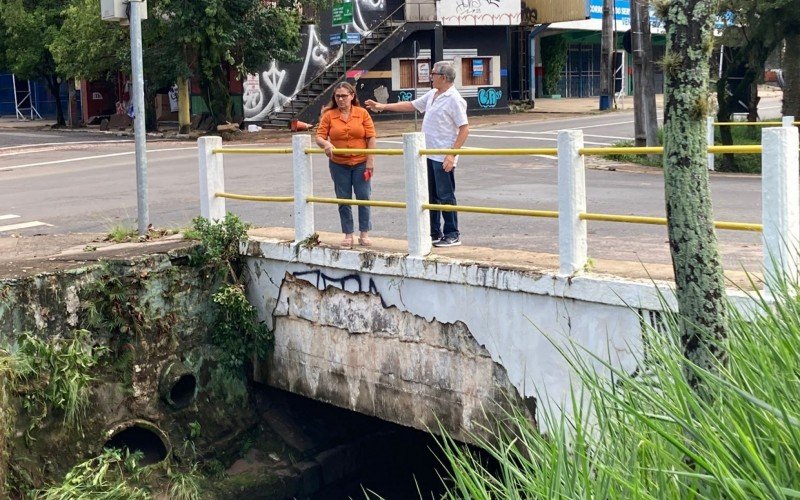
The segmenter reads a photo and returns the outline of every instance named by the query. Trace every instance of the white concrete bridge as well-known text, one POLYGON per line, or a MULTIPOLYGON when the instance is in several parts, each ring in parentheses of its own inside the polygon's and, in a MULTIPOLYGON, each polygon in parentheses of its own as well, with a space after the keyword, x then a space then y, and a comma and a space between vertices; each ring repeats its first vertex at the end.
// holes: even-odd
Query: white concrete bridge
MULTIPOLYGON (((669 283, 625 272, 625 267, 602 262, 594 269, 588 266, 581 133, 563 131, 559 137, 559 256, 544 257, 518 252, 506 263, 494 255, 461 249, 430 256, 425 169, 420 167, 423 150, 419 133, 405 135, 407 241, 379 241, 369 249, 342 250, 317 243, 311 207, 313 202, 308 136, 294 136, 295 186, 294 202, 295 227, 254 230, 242 247, 250 273, 248 296, 275 334, 276 346, 269 358, 258 365, 256 379, 285 390, 423 430, 436 430, 439 420, 456 438, 467 441, 511 402, 523 404, 535 415, 568 403, 572 372, 556 346, 574 341, 595 356, 632 371, 642 353, 642 329, 656 324, 664 308, 674 305, 669 283)), ((797 277, 795 253, 800 232, 797 128, 764 129, 762 219, 766 273, 781 272, 797 277)), ((204 217, 220 218, 225 214, 221 143, 201 138, 201 184, 204 217)), ((742 290, 731 290, 729 294, 735 306, 747 309, 749 298, 742 290)))

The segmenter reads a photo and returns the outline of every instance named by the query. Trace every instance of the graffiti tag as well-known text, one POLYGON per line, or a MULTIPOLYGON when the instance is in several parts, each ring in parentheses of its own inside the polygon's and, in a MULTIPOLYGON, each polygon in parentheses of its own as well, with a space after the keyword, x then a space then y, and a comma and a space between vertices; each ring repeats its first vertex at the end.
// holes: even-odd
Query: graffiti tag
POLYGON ((398 100, 402 102, 412 101, 413 99, 413 92, 403 91, 398 94, 398 100))
POLYGON ((502 96, 502 91, 498 89, 494 88, 481 88, 478 92, 478 102, 481 107, 486 108, 495 108, 498 102, 502 96))

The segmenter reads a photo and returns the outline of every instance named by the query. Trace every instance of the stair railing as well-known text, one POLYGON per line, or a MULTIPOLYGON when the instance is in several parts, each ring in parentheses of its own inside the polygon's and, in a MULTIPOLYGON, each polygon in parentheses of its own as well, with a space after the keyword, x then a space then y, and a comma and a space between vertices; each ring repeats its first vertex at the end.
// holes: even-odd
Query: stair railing
MULTIPOLYGON (((354 45, 349 48, 344 48, 344 54, 348 53, 358 46, 373 38, 378 38, 375 34, 381 27, 388 26, 390 22, 397 20, 393 17, 405 7, 405 4, 403 3, 377 24, 369 30, 367 35, 363 37, 358 45, 354 45)), ((339 72, 340 60, 337 59, 329 64, 313 78, 306 83, 301 91, 293 95, 292 98, 293 98, 305 89, 310 87, 317 82, 331 69, 335 69, 339 79, 342 75, 346 75, 346 69, 344 72, 340 71, 339 72)), ((294 117, 298 112, 293 110, 293 115, 294 117)), ((306 108, 306 104, 301 110, 306 108)), ((326 90, 329 86, 325 86, 326 90)))

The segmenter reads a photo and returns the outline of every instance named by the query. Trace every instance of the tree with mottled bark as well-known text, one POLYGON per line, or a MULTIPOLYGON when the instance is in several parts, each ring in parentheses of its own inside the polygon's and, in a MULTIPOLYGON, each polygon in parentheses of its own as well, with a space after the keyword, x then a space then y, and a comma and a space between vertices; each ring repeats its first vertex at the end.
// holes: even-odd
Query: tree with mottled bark
MULTIPOLYGON (((716 4, 709 0, 672 0, 659 6, 666 27, 667 46, 663 64, 665 77, 664 166, 666 207, 669 242, 674 271, 684 353, 688 360, 704 368, 715 370, 717 360, 724 360, 725 354, 720 342, 727 337, 725 288, 716 236, 713 223, 709 178, 706 162, 707 144, 705 131, 709 97, 709 57, 713 47, 712 31, 716 4)), ((700 383, 694 370, 687 370, 687 375, 694 386, 700 383)))

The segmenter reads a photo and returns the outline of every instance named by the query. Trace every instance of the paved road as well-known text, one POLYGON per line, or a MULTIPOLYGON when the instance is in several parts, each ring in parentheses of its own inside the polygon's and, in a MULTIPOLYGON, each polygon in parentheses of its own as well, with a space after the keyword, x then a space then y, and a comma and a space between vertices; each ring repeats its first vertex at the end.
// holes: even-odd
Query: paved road
MULTIPOLYGON (((133 144, 128 140, 85 143, 87 136, 56 135, 68 145, 44 146, 29 143, 27 148, 0 148, 0 237, 16 232, 22 234, 107 231, 119 224, 135 228, 136 202, 133 144)), ((457 170, 459 204, 553 210, 557 208, 555 158, 543 156, 511 157, 463 157, 457 170)), ((193 143, 153 142, 148 144, 149 188, 151 221, 158 227, 185 227, 199 211, 196 149, 193 143)), ((467 145, 473 147, 554 147, 558 129, 583 128, 587 145, 607 145, 632 136, 632 113, 627 112, 474 128, 467 145)), ((664 216, 662 173, 658 169, 629 169, 600 160, 591 160, 587 176, 588 209, 592 212, 664 216)), ((465 244, 495 248, 557 252, 557 225, 555 220, 468 214, 459 214, 465 244)), ((612 223, 589 223, 589 255, 595 258, 613 258, 667 263, 666 228, 612 223)), ((239 193, 285 195, 292 192, 291 158, 280 156, 229 156, 225 158, 226 190, 239 193)), ((760 222, 760 178, 753 176, 712 174, 715 217, 719 220, 760 222)), ((263 204, 229 201, 228 208, 256 226, 292 226, 290 204, 263 204)), ((381 157, 377 163, 373 200, 404 200, 403 170, 400 157, 381 157)), ((760 260, 760 238, 757 234, 720 231, 725 265, 736 268, 739 262, 756 263, 760 260)), ((404 238, 405 216, 397 210, 373 209, 375 236, 404 238)), ((323 157, 315 157, 315 193, 332 197, 332 186, 323 157)), ((319 205, 315 212, 319 230, 337 231, 339 227, 335 206, 319 205)), ((400 139, 388 138, 380 141, 379 147, 398 147, 400 139)), ((52 134, 41 138, 43 142, 57 142, 52 134)))

